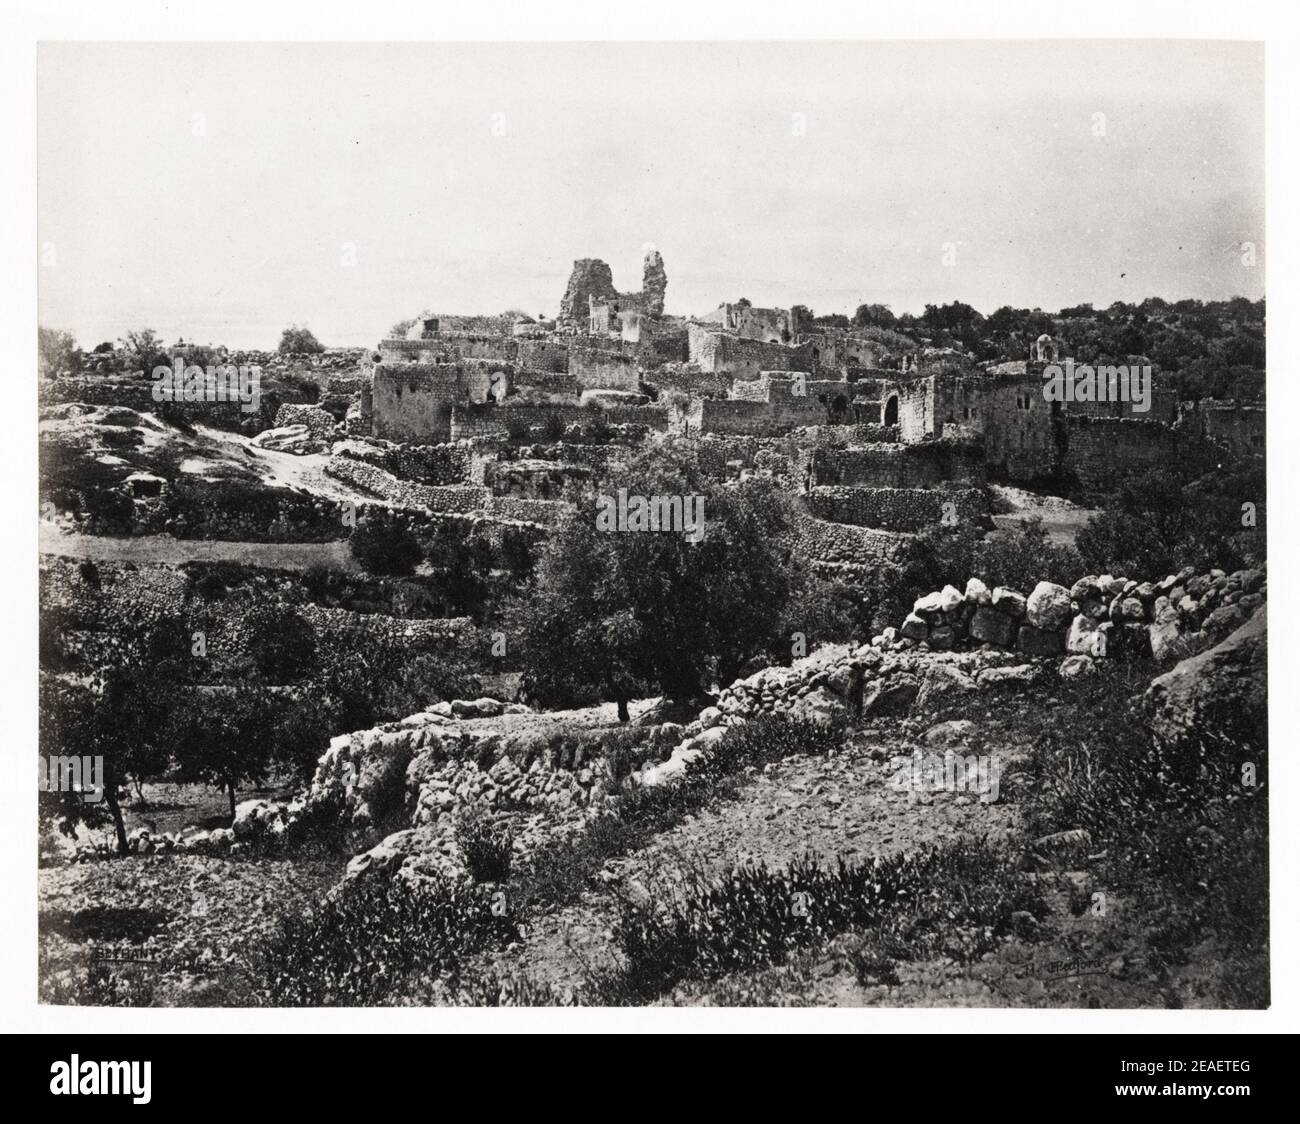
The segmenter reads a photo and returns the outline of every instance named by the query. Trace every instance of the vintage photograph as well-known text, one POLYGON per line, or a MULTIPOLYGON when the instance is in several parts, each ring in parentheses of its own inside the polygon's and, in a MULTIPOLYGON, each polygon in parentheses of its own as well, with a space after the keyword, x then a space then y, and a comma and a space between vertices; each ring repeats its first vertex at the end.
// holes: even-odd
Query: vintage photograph
POLYGON ((38 1003, 52 1007, 1016 1008, 1261 1010, 1270 1007, 1264 45, 1246 39, 476 42, 41 42, 36 55, 39 610, 38 1003))

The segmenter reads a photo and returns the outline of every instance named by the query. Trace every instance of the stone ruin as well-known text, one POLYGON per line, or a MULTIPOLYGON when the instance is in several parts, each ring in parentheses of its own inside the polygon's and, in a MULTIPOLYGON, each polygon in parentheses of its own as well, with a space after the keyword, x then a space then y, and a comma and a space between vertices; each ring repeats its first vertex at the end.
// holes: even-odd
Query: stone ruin
POLYGON ((621 293, 614 286, 611 267, 600 259, 582 259, 575 261, 561 304, 557 324, 572 329, 585 329, 593 334, 629 330, 632 324, 639 324, 641 318, 658 319, 663 316, 667 279, 662 257, 657 250, 649 249, 644 256, 642 291, 621 293))
POLYGON ((641 291, 620 294, 608 263, 592 258, 576 260, 554 321, 513 312, 493 317, 420 313, 400 339, 383 340, 361 371, 332 373, 324 390, 335 417, 347 410, 339 433, 314 413, 286 412, 262 443, 297 453, 331 451, 327 473, 395 503, 490 520, 515 520, 545 532, 559 520, 563 494, 654 440, 689 438, 703 469, 722 483, 764 476, 790 492, 801 510, 799 545, 822 571, 850 577, 897 553, 913 534, 940 523, 992 527, 989 483, 1075 483, 1102 492, 1128 473, 1172 459, 1193 465, 1262 452, 1264 410, 1214 402, 1188 412, 1156 386, 1149 414, 1136 415, 1127 403, 1052 402, 1043 394, 1043 368, 1061 357, 1061 345, 1046 332, 1030 345, 1030 359, 984 365, 951 348, 887 345, 873 335, 806 323, 801 310, 728 302, 697 318, 665 314, 666 273, 658 251, 645 254, 641 291), (407 467, 430 458, 438 473, 408 476, 407 467))

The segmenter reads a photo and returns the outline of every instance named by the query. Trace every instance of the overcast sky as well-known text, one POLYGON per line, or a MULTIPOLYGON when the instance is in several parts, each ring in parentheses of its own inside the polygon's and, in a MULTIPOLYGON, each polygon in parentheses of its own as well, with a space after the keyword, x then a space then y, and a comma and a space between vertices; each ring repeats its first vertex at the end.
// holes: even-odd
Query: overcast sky
POLYGON ((556 312, 574 258, 603 257, 621 289, 639 289, 643 247, 659 248, 668 274, 667 311, 702 314, 726 299, 848 313, 866 301, 908 312, 959 298, 987 313, 1004 304, 1054 309, 1083 302, 1264 294, 1263 50, 1258 45, 1164 41, 1032 42, 843 44, 301 45, 45 45, 39 58, 40 323, 73 331, 84 347, 142 326, 204 342, 272 348, 289 322, 306 323, 326 345, 374 344, 394 322, 426 308, 445 313, 556 312), (1257 245, 1257 266, 1242 265, 1243 242, 1257 245))

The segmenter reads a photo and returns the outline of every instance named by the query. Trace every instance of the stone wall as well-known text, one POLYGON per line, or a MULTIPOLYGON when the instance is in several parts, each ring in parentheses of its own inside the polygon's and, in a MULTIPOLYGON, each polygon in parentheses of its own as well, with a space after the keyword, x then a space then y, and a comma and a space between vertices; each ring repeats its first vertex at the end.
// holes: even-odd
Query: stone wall
POLYGON ((893 557, 910 536, 902 534, 859 526, 830 522, 803 515, 795 521, 794 536, 799 554, 819 562, 858 567, 868 567, 893 557))
POLYGON ((644 380, 659 392, 676 391, 703 397, 727 398, 733 381, 728 373, 704 372, 693 364, 681 363, 667 363, 650 373, 644 380))
POLYGON ((893 650, 918 646, 943 651, 964 645, 1012 648, 1028 656, 1070 655, 1061 673, 1068 677, 1089 672, 1091 661, 1108 657, 1181 659, 1212 646, 1246 622, 1266 602, 1267 584, 1263 570, 1242 570, 1230 575, 1219 569, 1200 575, 1190 566, 1155 582, 1143 582, 1114 575, 1084 576, 1070 588, 1041 581, 1028 596, 1002 586, 991 591, 978 578, 969 579, 964 593, 951 585, 918 599, 899 629, 890 628, 872 640, 873 646, 893 650))
POLYGON ((754 378, 764 371, 798 371, 812 373, 814 366, 811 343, 788 345, 743 338, 700 325, 691 324, 688 328, 689 360, 706 372, 725 374, 742 378, 754 378))
POLYGON ((550 340, 519 340, 517 346, 514 361, 522 371, 561 374, 567 374, 569 369, 569 345, 566 341, 550 340))
POLYGON ((196 424, 251 436, 272 426, 283 396, 263 389, 258 410, 248 413, 240 402, 158 402, 153 399, 154 382, 150 379, 63 378, 39 381, 38 400, 42 406, 68 402, 129 408, 141 413, 152 413, 165 419, 181 419, 192 425, 196 424))
POLYGON ((563 501, 505 495, 492 495, 488 502, 488 513, 500 519, 527 522, 546 527, 555 527, 571 507, 563 501))
POLYGON ((326 474, 380 499, 405 507, 424 507, 434 512, 453 512, 462 513, 486 509, 489 493, 485 487, 470 484, 428 485, 398 478, 377 465, 348 456, 337 455, 330 458, 325 467, 326 474))
POLYGON ((1193 431, 1165 426, 1157 422, 1070 416, 1067 425, 1068 467, 1081 486, 1089 491, 1110 491, 1151 469, 1173 464, 1192 475, 1208 470, 1219 461, 1217 451, 1193 431))
POLYGON ((963 524, 983 522, 989 512, 986 493, 980 489, 947 487, 934 489, 851 487, 814 487, 809 495, 809 508, 816 517, 833 522, 896 531, 914 532, 939 523, 946 516, 963 524))
POLYGON ((569 373, 580 389, 611 389, 635 392, 639 390, 639 374, 637 364, 631 355, 574 346, 569 353, 569 373))
POLYGON ((1199 423, 1200 431, 1208 438, 1221 444, 1238 456, 1264 456, 1266 444, 1266 413, 1263 407, 1211 400, 1199 402, 1191 417, 1199 423))
POLYGON ((398 365, 385 362, 375 366, 372 396, 372 433, 376 437, 400 443, 429 444, 446 443, 451 437, 451 410, 459 394, 460 368, 452 364, 413 363, 398 365))
POLYGON ((983 488, 985 481, 985 470, 982 446, 974 442, 940 440, 911 445, 884 443, 845 448, 817 448, 812 454, 815 485, 862 485, 881 488, 916 488, 948 482, 955 482, 983 488))

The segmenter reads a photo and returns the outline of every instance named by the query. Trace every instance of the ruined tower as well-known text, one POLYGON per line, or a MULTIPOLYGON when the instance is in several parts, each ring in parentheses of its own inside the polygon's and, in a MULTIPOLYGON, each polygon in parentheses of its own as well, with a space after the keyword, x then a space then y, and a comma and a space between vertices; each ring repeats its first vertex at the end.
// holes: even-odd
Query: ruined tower
POLYGON ((667 278, 661 255, 657 250, 651 249, 645 253, 643 268, 642 310, 648 315, 656 318, 663 315, 667 278))

